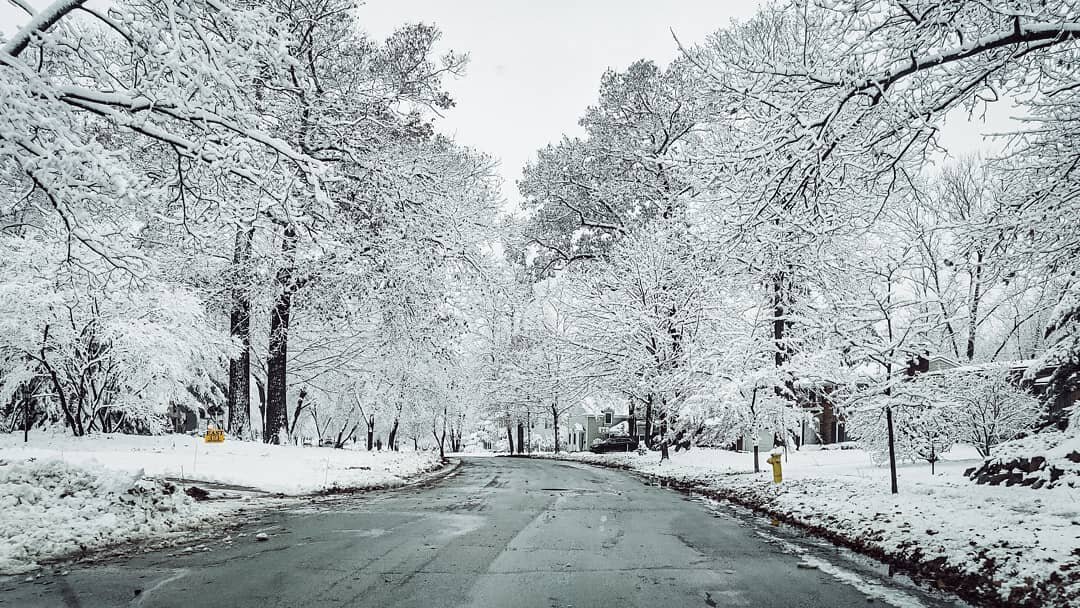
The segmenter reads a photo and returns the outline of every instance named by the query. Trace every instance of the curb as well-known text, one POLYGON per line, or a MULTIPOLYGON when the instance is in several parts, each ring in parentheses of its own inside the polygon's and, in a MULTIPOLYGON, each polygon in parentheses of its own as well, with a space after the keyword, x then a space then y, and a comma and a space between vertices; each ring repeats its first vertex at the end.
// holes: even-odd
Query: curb
POLYGON ((428 486, 448 476, 459 469, 462 463, 460 459, 449 459, 413 477, 404 478, 402 483, 388 484, 376 486, 356 487, 332 487, 311 493, 292 496, 288 498, 308 498, 335 497, 349 495, 360 495, 372 492, 397 490, 428 486))

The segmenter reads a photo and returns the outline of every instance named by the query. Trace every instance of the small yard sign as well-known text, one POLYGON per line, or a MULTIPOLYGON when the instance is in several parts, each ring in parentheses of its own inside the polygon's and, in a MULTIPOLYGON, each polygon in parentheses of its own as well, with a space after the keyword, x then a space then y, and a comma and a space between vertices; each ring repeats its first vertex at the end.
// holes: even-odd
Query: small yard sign
POLYGON ((206 432, 204 437, 205 443, 220 443, 225 441, 225 432, 219 429, 209 428, 206 432))

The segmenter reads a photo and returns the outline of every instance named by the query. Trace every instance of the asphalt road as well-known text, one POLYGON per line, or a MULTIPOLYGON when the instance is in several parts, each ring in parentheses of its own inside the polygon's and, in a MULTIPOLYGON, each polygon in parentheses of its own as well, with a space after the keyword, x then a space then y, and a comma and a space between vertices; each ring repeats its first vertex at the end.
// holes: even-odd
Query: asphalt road
POLYGON ((505 458, 466 459, 455 473, 432 486, 385 492, 269 512, 251 524, 230 544, 210 543, 214 551, 158 551, 103 564, 74 565, 67 574, 45 575, 31 583, 12 578, 0 583, 0 606, 37 607, 194 606, 271 608, 308 606, 581 608, 607 606, 692 607, 808 607, 893 606, 911 608, 959 605, 945 598, 924 593, 903 580, 888 577, 882 568, 749 514, 652 485, 625 473, 562 462, 505 458), (267 531, 270 540, 256 543, 253 533, 267 531))

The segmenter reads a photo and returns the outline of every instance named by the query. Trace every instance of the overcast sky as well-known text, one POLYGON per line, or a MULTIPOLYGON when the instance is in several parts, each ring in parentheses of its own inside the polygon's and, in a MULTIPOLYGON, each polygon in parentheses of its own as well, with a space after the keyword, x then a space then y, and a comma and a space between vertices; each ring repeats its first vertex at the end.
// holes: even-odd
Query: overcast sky
POLYGON ((622 70, 638 58, 650 58, 664 66, 677 56, 678 50, 671 34, 672 30, 686 43, 697 41, 736 18, 750 17, 757 5, 757 1, 703 0, 447 0, 370 0, 359 13, 362 26, 373 35, 383 37, 401 23, 420 21, 437 24, 444 33, 445 47, 469 52, 470 62, 466 76, 449 86, 458 104, 441 122, 440 130, 501 159, 507 197, 516 198, 515 182, 520 176, 521 168, 537 149, 568 134, 581 133, 576 121, 598 96, 600 77, 607 68, 622 70))
MULTIPOLYGON (((405 22, 435 23, 444 33, 443 48, 468 52, 471 60, 465 77, 447 84, 458 105, 437 122, 440 131, 501 160, 501 172, 506 182, 503 190, 510 201, 517 200, 516 182, 526 161, 543 145, 560 140, 562 134, 579 134, 577 119, 597 97, 600 77, 608 67, 621 70, 639 58, 651 58, 664 66, 677 56, 672 29, 686 45, 696 42, 733 20, 749 17, 759 4, 752 0, 400 0, 370 0, 358 13, 362 28, 381 39, 405 22)), ((979 132, 1005 129, 1009 110, 1000 107, 985 125, 969 125, 963 120, 952 120, 943 140, 957 151, 984 147, 979 132)), ((0 0, 0 31, 10 33, 25 17, 5 0, 0 0)), ((30 0, 33 6, 46 5, 44 0, 30 0)), ((91 0, 95 4, 106 5, 108 0, 91 0)))

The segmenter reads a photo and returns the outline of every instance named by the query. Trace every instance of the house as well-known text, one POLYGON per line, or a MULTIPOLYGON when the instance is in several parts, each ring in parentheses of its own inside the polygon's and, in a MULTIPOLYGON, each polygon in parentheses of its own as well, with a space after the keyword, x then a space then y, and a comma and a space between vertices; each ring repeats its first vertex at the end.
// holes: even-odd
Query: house
MULTIPOLYGON (((763 430, 758 432, 757 438, 759 451, 763 452, 767 452, 773 448, 776 441, 775 435, 770 431, 763 430)), ((752 451, 754 446, 754 435, 750 431, 737 438, 731 449, 738 451, 752 451)))
POLYGON ((834 387, 830 385, 822 385, 806 391, 799 400, 799 405, 807 415, 802 419, 799 440, 801 444, 810 445, 827 445, 849 441, 843 416, 836 409, 835 405, 830 397, 834 387))
MULTIPOLYGON (((585 451, 596 442, 611 436, 624 436, 630 434, 630 423, 629 408, 624 404, 600 403, 588 397, 567 419, 567 434, 565 438, 565 445, 568 451, 585 451)), ((643 420, 636 420, 635 435, 640 443, 645 441, 645 424, 643 420)))

